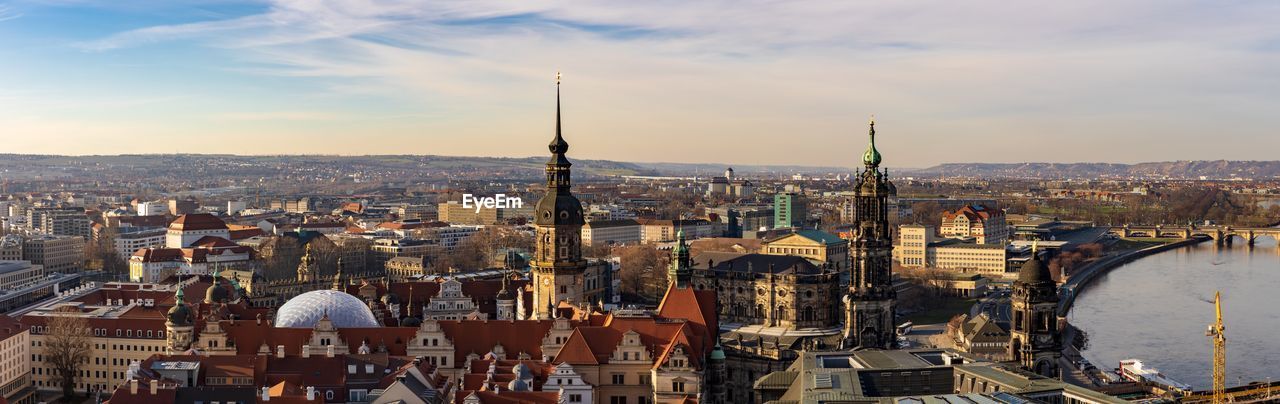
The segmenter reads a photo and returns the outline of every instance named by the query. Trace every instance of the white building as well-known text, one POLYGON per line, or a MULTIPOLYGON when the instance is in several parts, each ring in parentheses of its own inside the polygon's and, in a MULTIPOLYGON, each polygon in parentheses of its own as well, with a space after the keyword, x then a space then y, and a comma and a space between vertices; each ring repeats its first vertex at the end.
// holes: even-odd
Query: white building
POLYGON ((138 250, 144 248, 150 248, 165 247, 167 240, 167 229, 161 228, 155 228, 138 231, 123 232, 116 236, 115 241, 115 250, 119 253, 121 257, 128 257, 138 250))
POLYGON ((211 214, 201 213, 183 215, 174 220, 169 226, 166 239, 166 248, 182 248, 189 247, 197 241, 208 236, 217 237, 230 240, 230 232, 224 221, 211 214))
POLYGON ((168 204, 164 201, 150 201, 148 202, 139 202, 136 207, 139 216, 147 216, 164 215, 168 213, 168 204))
POLYGON ((234 215, 246 209, 247 207, 247 202, 243 201, 227 201, 227 215, 234 215))
POLYGON ((581 228, 581 236, 583 245, 608 245, 631 244, 639 243, 641 239, 642 227, 635 219, 624 219, 622 220, 597 220, 588 222, 581 228))

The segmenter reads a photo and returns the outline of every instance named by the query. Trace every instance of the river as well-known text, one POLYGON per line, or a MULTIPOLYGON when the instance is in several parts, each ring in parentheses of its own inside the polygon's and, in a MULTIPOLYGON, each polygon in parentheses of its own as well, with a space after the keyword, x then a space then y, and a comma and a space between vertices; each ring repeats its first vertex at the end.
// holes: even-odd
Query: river
POLYGON ((1208 325, 1214 321, 1213 298, 1215 291, 1222 291, 1227 343, 1227 386, 1234 386, 1253 381, 1280 380, 1280 250, 1272 238, 1259 238, 1252 249, 1239 238, 1232 247, 1218 247, 1211 241, 1148 256, 1114 269, 1097 279, 1080 294, 1068 316, 1070 322, 1087 333, 1090 341, 1083 355, 1101 369, 1116 368, 1121 359, 1138 358, 1171 378, 1191 385, 1200 390, 1207 389, 1211 382, 1212 343, 1204 334, 1208 325))

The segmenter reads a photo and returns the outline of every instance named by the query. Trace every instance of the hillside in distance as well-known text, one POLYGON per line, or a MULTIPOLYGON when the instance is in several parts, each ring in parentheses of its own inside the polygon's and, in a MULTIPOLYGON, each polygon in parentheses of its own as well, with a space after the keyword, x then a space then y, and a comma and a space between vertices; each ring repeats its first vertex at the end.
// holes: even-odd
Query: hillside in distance
MULTIPOLYGON (((540 156, 518 158, 420 155, 379 155, 357 156, 319 155, 273 155, 169 154, 71 156, 0 154, 0 175, 9 180, 39 179, 114 180, 240 178, 331 178, 348 176, 373 177, 385 180, 410 180, 460 178, 513 179, 541 179, 547 158, 540 156)), ((639 163, 584 159, 572 159, 575 174, 586 178, 636 175, 641 176, 709 176, 721 174, 729 164, 639 163)), ((797 166, 734 165, 735 171, 744 174, 774 174, 848 172, 846 168, 797 166)))
POLYGON ((1193 179, 1205 178, 1212 179, 1268 179, 1280 177, 1280 161, 1242 161, 1213 160, 1209 161, 1178 161, 1129 164, 1103 163, 949 163, 923 169, 909 171, 909 175, 925 177, 1025 178, 1116 178, 1193 179))

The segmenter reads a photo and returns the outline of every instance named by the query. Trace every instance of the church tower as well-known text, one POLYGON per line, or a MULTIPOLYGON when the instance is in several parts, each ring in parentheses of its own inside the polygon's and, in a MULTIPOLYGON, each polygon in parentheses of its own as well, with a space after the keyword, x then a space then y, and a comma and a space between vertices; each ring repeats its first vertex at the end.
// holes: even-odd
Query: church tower
POLYGON ((881 156, 875 146, 874 118, 870 123, 868 147, 863 156, 864 168, 856 181, 853 218, 855 229, 850 248, 853 255, 848 289, 844 298, 846 313, 844 333, 844 344, 849 347, 892 349, 896 344, 894 319, 896 294, 892 285, 891 270, 892 238, 888 215, 889 199, 897 190, 889 180, 887 172, 880 169, 881 156))
POLYGON ((1058 362, 1062 349, 1061 335, 1058 329, 1056 310, 1058 301, 1057 288, 1047 267, 1039 257, 1033 244, 1031 258, 1019 270, 1018 279, 1014 282, 1012 298, 1012 310, 1013 318, 1010 328, 1009 358, 1018 363, 1025 369, 1047 377, 1060 377, 1058 362))
POLYGON ((673 250, 670 265, 668 272, 668 278, 670 286, 683 289, 689 287, 692 275, 689 247, 684 236, 683 229, 677 232, 677 244, 673 250))
POLYGON ((547 193, 537 202, 535 209, 536 245, 535 256, 531 264, 535 286, 534 309, 535 318, 544 319, 554 317, 554 309, 560 301, 576 304, 584 302, 584 274, 587 264, 581 253, 581 229, 584 224, 582 204, 571 192, 570 163, 565 155, 569 146, 562 136, 560 112, 560 79, 557 73, 555 138, 548 145, 551 156, 545 167, 547 193))
POLYGON ((187 351, 191 346, 193 340, 194 328, 193 313, 190 308, 186 305, 183 292, 182 285, 178 284, 175 296, 175 305, 168 310, 166 314, 166 321, 165 325, 166 329, 166 346, 167 352, 174 353, 187 351))

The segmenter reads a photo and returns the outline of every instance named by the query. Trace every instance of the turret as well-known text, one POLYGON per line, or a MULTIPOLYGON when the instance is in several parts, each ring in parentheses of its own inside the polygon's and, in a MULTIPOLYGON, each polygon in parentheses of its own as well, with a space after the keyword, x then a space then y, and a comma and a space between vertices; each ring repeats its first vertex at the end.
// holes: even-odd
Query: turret
POLYGON ((672 253, 672 258, 668 273, 669 282, 673 287, 680 288, 688 288, 691 280, 691 259, 688 245, 682 228, 677 234, 677 243, 672 253))

